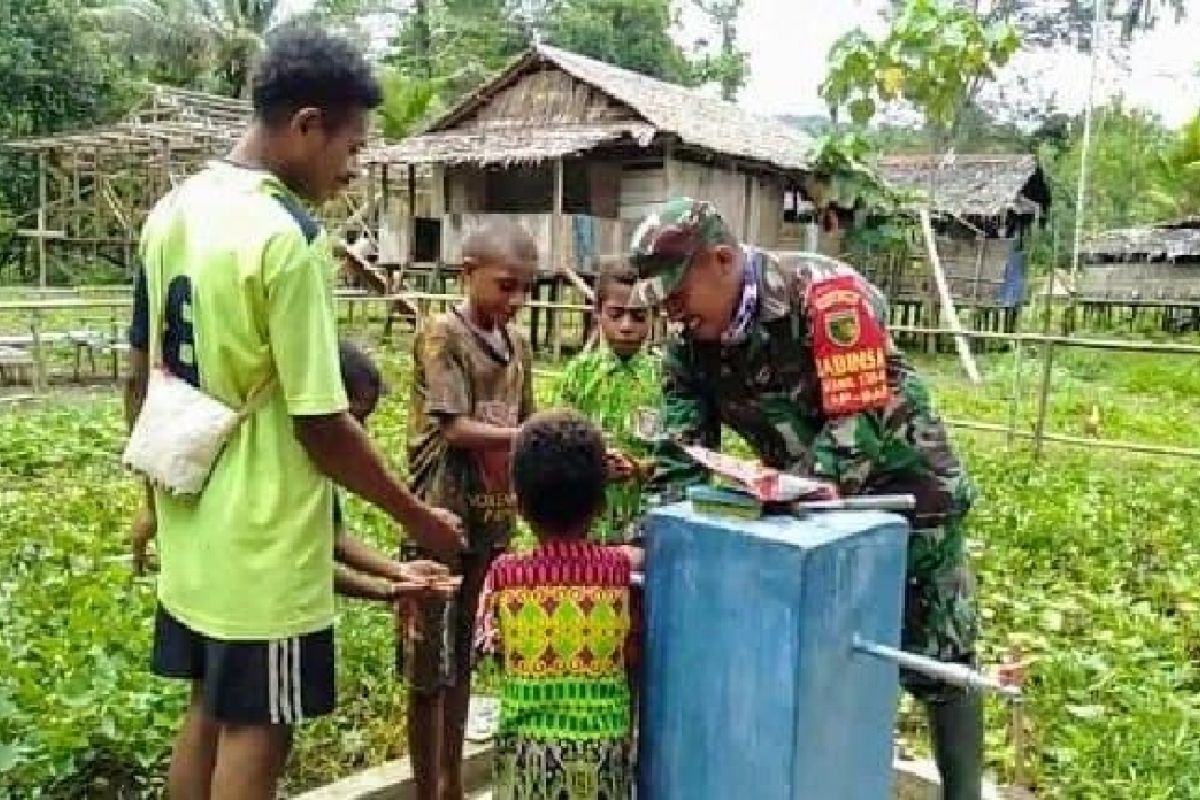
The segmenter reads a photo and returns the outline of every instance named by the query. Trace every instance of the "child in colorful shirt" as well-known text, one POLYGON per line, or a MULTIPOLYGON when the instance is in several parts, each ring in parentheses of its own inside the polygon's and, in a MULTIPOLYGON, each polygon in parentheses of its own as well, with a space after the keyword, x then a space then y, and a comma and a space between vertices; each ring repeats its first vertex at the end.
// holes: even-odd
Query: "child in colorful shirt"
MULTIPOLYGON (((595 303, 603 343, 596 349, 580 354, 569 363, 559 380, 555 397, 559 403, 574 408, 597 424, 609 438, 612 445, 630 459, 635 466, 650 455, 649 449, 633 435, 633 417, 639 409, 657 409, 661 398, 660 360, 644 348, 649 332, 649 311, 630 304, 630 292, 637 279, 637 273, 627 263, 614 263, 602 268, 596 283, 595 303)), ((607 513, 592 535, 601 542, 622 541, 628 526, 642 513, 645 471, 636 469, 631 480, 611 483, 607 495, 607 513)))
POLYGON ((540 543, 531 553, 502 555, 489 570, 480 605, 475 644, 478 658, 497 660, 501 679, 501 711, 495 763, 494 796, 499 800, 629 800, 633 781, 632 685, 636 612, 632 609, 631 574, 640 561, 640 551, 626 547, 607 547, 588 541, 588 532, 603 510, 606 479, 605 442, 598 428, 573 411, 559 410, 536 415, 524 425, 514 446, 512 471, 519 510, 540 543))

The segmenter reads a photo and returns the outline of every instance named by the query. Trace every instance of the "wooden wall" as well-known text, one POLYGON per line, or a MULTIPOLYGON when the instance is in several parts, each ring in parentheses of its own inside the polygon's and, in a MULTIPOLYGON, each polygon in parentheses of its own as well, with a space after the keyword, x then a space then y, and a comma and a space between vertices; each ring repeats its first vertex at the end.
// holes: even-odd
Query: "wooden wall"
POLYGON ((770 248, 777 247, 783 219, 783 182, 776 176, 742 172, 729 167, 671 159, 666 167, 642 168, 626 167, 622 173, 620 215, 626 222, 630 234, 640 219, 661 203, 673 197, 687 196, 712 202, 738 238, 747 243, 770 248))
MULTIPOLYGON (((951 295, 957 304, 990 306, 998 301, 1004 277, 1006 262, 1013 239, 961 239, 938 236, 937 241, 939 255, 951 295)), ((931 270, 923 261, 914 261, 912 265, 872 260, 860 265, 872 280, 892 298, 930 299, 935 291, 931 270)))
MULTIPOLYGON (((559 237, 561 262, 586 275, 594 269, 596 261, 622 252, 621 224, 618 220, 600 219, 586 215, 563 214, 560 219, 562 224, 559 237), (575 232, 578 225, 589 226, 593 233, 593 247, 591 254, 577 250, 575 232)), ((542 213, 495 214, 491 213, 451 213, 443 216, 442 243, 442 262, 452 265, 461 264, 463 242, 468 235, 498 217, 507 218, 527 230, 537 243, 542 272, 551 274, 555 271, 551 262, 552 248, 552 230, 554 215, 542 213)))
MULTIPOLYGON (((568 159, 564 163, 564 218, 581 215, 616 224, 593 229, 597 257, 618 257, 626 252, 631 235, 642 218, 671 197, 683 195, 710 200, 716 205, 737 237, 744 242, 768 248, 804 249, 780 238, 783 226, 783 185, 780 177, 678 159, 647 158, 636 161, 605 157, 568 159)), ((480 218, 487 213, 504 213, 537 226, 550 225, 541 218, 552 211, 554 162, 549 161, 500 169, 468 166, 435 167, 417 205, 418 216, 442 221, 442 263, 457 264, 464 220, 480 218)), ((379 217, 380 262, 405 264, 408 260, 407 199, 394 190, 379 217)), ((563 241, 574 241, 574 229, 566 227, 563 241)))
POLYGON ((517 123, 541 125, 559 125, 573 123, 595 123, 621 121, 636 118, 631 110, 604 94, 557 69, 552 68, 525 76, 498 94, 455 127, 470 128, 517 123))
POLYGON ((1091 265, 1085 266, 1080 275, 1079 295, 1083 298, 1102 299, 1133 299, 1148 300, 1160 299, 1183 300, 1200 298, 1200 264, 1161 263, 1134 263, 1091 265))

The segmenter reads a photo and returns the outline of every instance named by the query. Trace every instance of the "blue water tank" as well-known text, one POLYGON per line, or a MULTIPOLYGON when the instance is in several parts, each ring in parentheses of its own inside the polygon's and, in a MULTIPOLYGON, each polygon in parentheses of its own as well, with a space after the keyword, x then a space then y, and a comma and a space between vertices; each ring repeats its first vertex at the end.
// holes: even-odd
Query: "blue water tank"
POLYGON ((853 635, 897 648, 899 641, 908 524, 898 516, 873 512, 821 514, 802 521, 785 516, 742 522, 700 515, 684 504, 655 511, 647 521, 647 570, 645 582, 645 643, 641 703, 638 800, 883 800, 890 796, 893 732, 898 691, 898 668, 853 650, 853 635))

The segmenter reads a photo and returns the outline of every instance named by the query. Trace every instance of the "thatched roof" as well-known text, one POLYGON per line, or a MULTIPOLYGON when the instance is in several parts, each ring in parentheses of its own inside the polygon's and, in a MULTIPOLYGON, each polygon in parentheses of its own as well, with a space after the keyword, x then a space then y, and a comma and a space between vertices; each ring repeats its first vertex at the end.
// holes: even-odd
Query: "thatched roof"
POLYGON ((1031 213, 1048 202, 1049 197, 1036 158, 1026 154, 1009 155, 1005 154, 969 155, 948 154, 943 156, 889 156, 879 160, 878 169, 883 178, 898 189, 924 197, 928 196, 932 171, 934 176, 935 209, 963 217, 983 217, 1002 216, 1011 209, 1020 213, 1031 213))
POLYGON ((785 170, 802 171, 809 169, 813 143, 807 135, 776 119, 752 114, 731 103, 709 97, 692 90, 553 47, 541 45, 531 48, 500 75, 471 94, 460 105, 415 136, 372 153, 371 160, 394 163, 458 163, 487 164, 538 161, 578 153, 608 142, 631 141, 645 147, 656 136, 674 136, 684 145, 785 170), (523 78, 548 69, 557 70, 610 98, 627 112, 622 119, 582 122, 565 120, 546 125, 516 125, 512 119, 472 125, 469 134, 458 129, 499 94, 523 78))
POLYGON ((576 125, 558 128, 473 128, 416 136, 369 156, 368 160, 384 160, 394 163, 422 164, 435 163, 462 163, 495 164, 538 162, 550 157, 571 155, 587 151, 599 145, 631 137, 645 147, 656 131, 649 125, 633 123, 612 123, 593 125, 576 125))
POLYGON ((1193 260, 1200 258, 1200 220, 1183 220, 1157 225, 1106 231, 1090 239, 1081 250, 1081 256, 1086 260, 1094 262, 1133 261, 1155 261, 1184 259, 1193 260))
POLYGON ((0 147, 31 152, 42 152, 101 149, 106 151, 127 150, 133 154, 162 151, 215 153, 227 150, 236 140, 250 120, 251 108, 248 102, 215 95, 152 84, 146 102, 120 122, 87 130, 61 133, 55 135, 0 142, 0 147))

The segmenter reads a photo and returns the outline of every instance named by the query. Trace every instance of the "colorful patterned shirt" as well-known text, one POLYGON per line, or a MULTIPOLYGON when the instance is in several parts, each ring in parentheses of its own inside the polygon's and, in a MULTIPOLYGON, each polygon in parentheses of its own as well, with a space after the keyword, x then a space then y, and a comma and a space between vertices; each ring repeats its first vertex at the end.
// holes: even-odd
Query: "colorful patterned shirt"
MULTIPOLYGON (((638 458, 651 456, 651 450, 632 435, 632 415, 639 408, 658 409, 661 401, 661 358, 644 350, 628 358, 623 358, 603 346, 592 351, 580 354, 570 361, 559 379, 556 395, 557 402, 572 407, 590 419, 602 429, 611 444, 625 453, 638 458)), ((607 497, 608 518, 593 531, 599 541, 606 542, 620 539, 622 531, 643 512, 642 496, 644 487, 640 480, 627 483, 610 485, 607 497)))
POLYGON ((545 542, 527 555, 505 554, 489 570, 480 604, 475 643, 477 656, 498 660, 501 673, 501 714, 496 765, 496 796, 516 799, 569 797, 573 800, 615 800, 627 798, 630 784, 632 706, 629 677, 634 657, 630 559, 621 551, 583 541, 545 542))

